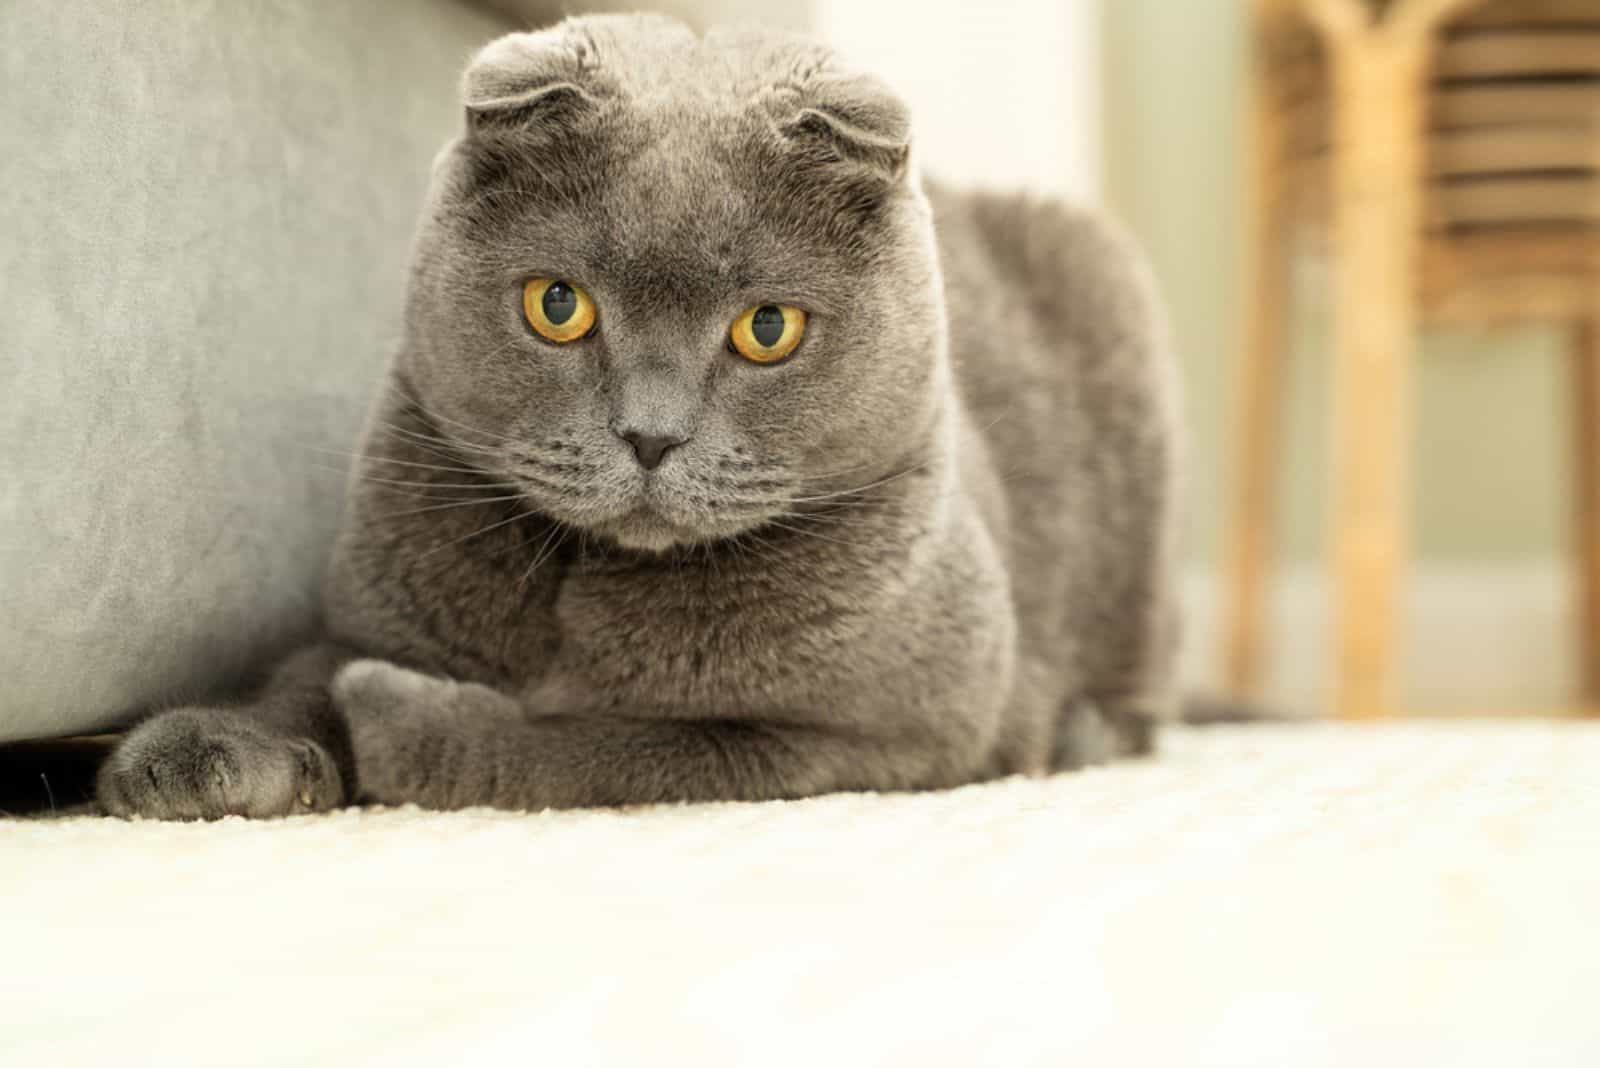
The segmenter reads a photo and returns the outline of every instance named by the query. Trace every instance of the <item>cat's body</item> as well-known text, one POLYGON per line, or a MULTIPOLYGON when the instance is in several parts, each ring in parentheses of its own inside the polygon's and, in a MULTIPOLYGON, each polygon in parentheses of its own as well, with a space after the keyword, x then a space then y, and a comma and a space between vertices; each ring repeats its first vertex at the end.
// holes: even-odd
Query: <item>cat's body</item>
POLYGON ((1172 371, 1151 290, 1129 249, 1094 218, 1044 202, 923 189, 906 162, 904 109, 875 82, 838 70, 824 50, 758 34, 697 38, 665 19, 587 19, 491 45, 468 74, 469 133, 441 159, 418 247, 405 343, 373 416, 326 589, 327 641, 292 657, 250 708, 167 712, 135 731, 102 773, 102 798, 112 811, 179 817, 307 811, 361 798, 439 806, 545 807, 698 799, 792 797, 833 790, 923 788, 1075 765, 1145 748, 1150 724, 1171 706, 1172 371), (582 280, 602 308, 594 337, 557 349, 504 322, 507 285, 544 271, 582 280), (769 300, 808 304, 807 338, 783 364, 752 366, 723 347, 725 325, 743 305, 769 300), (657 468, 620 440, 641 426, 677 444, 657 468))

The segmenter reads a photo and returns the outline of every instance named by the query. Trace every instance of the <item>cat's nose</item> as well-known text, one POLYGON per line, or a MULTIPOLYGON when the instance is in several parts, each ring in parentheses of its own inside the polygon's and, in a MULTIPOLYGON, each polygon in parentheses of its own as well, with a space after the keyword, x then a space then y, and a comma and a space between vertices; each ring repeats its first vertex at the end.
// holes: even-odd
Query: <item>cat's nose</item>
POLYGON ((685 443, 687 438, 631 430, 618 431, 618 435, 631 445, 640 465, 647 470, 653 470, 657 468, 668 451, 685 443))

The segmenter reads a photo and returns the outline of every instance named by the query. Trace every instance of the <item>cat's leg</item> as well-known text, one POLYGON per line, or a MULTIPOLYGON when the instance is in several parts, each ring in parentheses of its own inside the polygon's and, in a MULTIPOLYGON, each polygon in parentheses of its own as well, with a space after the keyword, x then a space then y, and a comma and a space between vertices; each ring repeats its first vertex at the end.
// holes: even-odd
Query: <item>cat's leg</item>
POLYGON ((352 779, 348 735, 326 689, 335 669, 354 654, 331 645, 314 645, 298 651, 279 666, 260 695, 250 703, 233 708, 187 707, 163 711, 131 731, 98 772, 98 797, 108 814, 169 819, 209 819, 231 814, 265 818, 324 810, 346 803, 346 784, 352 779))
POLYGON ((901 788, 920 784, 929 766, 924 749, 828 732, 820 728, 723 719, 675 720, 608 717, 528 717, 512 698, 487 688, 425 675, 381 661, 363 660, 346 665, 335 678, 331 693, 349 723, 361 799, 447 810, 481 805, 520 810, 603 806, 657 802, 791 798, 846 789, 901 788))
POLYGON ((1050 763, 1051 770, 1066 771, 1108 762, 1121 758, 1148 754, 1153 748, 1154 725, 1160 716, 1120 700, 1103 705, 1094 699, 1076 698, 1066 702, 1057 719, 1050 763))
POLYGON ((1151 567, 1146 578, 1124 602, 1128 611, 1118 627, 1108 627, 1098 635, 1099 655, 1087 658, 1089 687, 1064 702, 1058 715, 1051 755, 1052 770, 1069 770, 1126 757, 1147 755, 1153 750, 1157 726, 1176 718, 1179 704, 1175 676, 1177 644, 1176 602, 1160 564, 1151 567))

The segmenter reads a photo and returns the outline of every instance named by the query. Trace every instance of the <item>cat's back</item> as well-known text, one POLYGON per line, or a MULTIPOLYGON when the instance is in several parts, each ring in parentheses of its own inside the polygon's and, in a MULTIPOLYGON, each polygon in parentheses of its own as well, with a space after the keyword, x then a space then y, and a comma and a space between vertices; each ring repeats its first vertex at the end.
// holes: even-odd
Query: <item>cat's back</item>
POLYGON ((1052 198, 1027 194, 956 190, 932 181, 926 186, 940 244, 951 339, 959 383, 970 404, 980 412, 1032 397, 1033 402, 1084 400, 1082 390, 1102 391, 1094 400, 1119 403, 1131 396, 1170 393, 1170 375, 1164 323, 1146 263, 1130 239, 1100 211, 1052 198))
POLYGON ((956 190, 931 182, 927 188, 940 245, 951 349, 958 386, 975 428, 987 442, 993 465, 1008 484, 1017 479, 1050 485, 1072 480, 1079 468, 1136 470, 1149 478, 1164 475, 1175 430, 1175 380, 1164 317, 1149 270, 1134 243, 1099 211, 1033 195, 956 190))
POLYGON ((1166 632, 1163 588, 1172 541, 1177 431, 1176 382, 1165 322, 1150 273, 1134 244, 1099 212, 1041 197, 952 190, 936 183, 927 186, 940 246, 952 359, 966 416, 963 472, 970 498, 997 535, 1010 568, 1024 655, 1034 655, 1048 672, 1065 670, 1097 690, 1126 673, 1129 659, 1160 661, 1139 652, 1166 632))

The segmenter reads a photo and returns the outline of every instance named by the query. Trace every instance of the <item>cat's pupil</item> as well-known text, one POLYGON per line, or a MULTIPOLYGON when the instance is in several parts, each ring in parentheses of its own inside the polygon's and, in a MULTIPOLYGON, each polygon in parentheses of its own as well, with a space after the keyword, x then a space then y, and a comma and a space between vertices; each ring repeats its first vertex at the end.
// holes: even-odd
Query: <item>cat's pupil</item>
POLYGON ((553 324, 558 326, 568 321, 577 312, 578 302, 575 291, 564 282, 555 282, 548 287, 542 297, 542 309, 547 319, 553 324))
POLYGON ((776 306, 767 305, 758 308, 752 319, 751 328, 752 335, 761 346, 768 348, 773 347, 783 337, 785 320, 782 310, 776 306))

